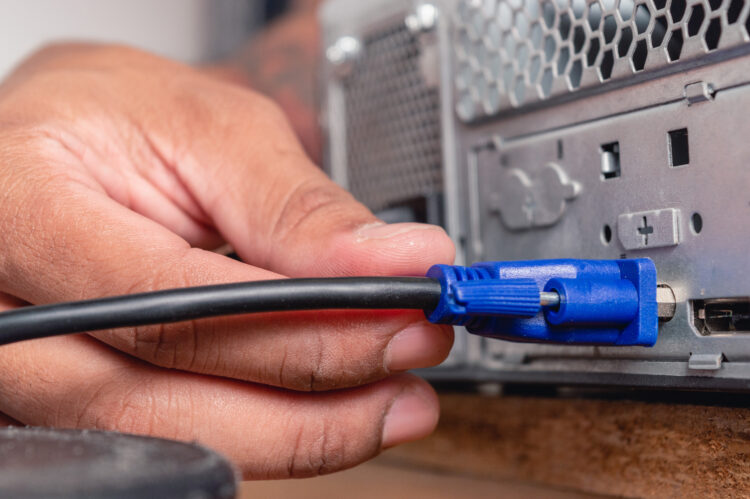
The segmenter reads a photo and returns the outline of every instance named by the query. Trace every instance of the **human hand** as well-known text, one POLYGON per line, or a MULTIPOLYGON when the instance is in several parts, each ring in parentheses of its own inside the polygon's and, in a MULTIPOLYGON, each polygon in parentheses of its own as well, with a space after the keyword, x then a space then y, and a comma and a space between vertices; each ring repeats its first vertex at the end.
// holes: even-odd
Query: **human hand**
MULTIPOLYGON (((281 112, 264 98, 244 88, 219 81, 183 65, 123 47, 70 45, 47 48, 30 58, 0 88, 0 309, 179 287, 302 276, 371 275, 423 275, 431 264, 452 262, 454 248, 442 229, 414 224, 384 225, 308 160, 281 112), (247 264, 208 251, 227 241, 247 264)), ((247 478, 296 477, 336 471, 372 457, 384 448, 427 435, 437 422, 437 399, 428 384, 401 371, 440 363, 453 342, 450 328, 428 324, 420 312, 341 312, 306 312, 223 318, 30 341, 0 347, 0 412, 23 424, 106 429, 202 442, 230 456, 247 478)))

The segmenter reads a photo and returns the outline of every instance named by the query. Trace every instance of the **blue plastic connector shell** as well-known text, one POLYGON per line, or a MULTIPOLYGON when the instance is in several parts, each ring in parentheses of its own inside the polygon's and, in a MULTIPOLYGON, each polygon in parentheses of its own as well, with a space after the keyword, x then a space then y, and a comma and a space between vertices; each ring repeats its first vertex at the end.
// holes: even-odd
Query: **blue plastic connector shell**
POLYGON ((466 326, 470 333, 514 341, 571 344, 628 346, 635 345, 652 346, 656 343, 658 332, 658 320, 656 296, 657 280, 656 269, 651 259, 610 260, 606 261, 564 259, 518 262, 482 262, 469 267, 438 265, 432 267, 426 276, 439 280, 442 287, 442 298, 435 310, 426 313, 431 322, 466 326), (540 303, 540 291, 556 292, 560 299, 559 306, 542 307, 540 303))

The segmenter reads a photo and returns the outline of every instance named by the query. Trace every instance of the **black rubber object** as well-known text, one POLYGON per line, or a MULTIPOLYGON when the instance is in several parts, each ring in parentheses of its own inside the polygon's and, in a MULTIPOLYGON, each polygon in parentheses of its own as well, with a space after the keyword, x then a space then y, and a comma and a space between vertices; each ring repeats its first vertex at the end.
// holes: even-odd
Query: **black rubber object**
POLYGON ((285 279, 177 289, 76 302, 24 307, 0 314, 0 345, 26 340, 59 335, 125 327, 132 327, 238 314, 302 310, 345 309, 406 309, 433 310, 439 302, 442 287, 436 280, 424 278, 378 277, 285 279))
POLYGON ((237 492, 236 475, 232 467, 223 457, 202 446, 161 439, 97 431, 7 427, 0 429, 0 498, 28 499, 47 498, 53 499, 96 498, 130 499, 141 498, 181 498, 226 499, 234 498, 237 492))

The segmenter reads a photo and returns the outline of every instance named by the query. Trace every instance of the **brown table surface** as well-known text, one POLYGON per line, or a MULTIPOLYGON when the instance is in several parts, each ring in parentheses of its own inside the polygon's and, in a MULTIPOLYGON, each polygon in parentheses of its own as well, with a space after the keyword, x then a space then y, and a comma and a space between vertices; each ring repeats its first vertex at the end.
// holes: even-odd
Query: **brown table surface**
POLYGON ((243 484, 242 497, 360 497, 546 497, 555 498, 605 496, 628 497, 750 497, 750 396, 622 392, 561 395, 483 395, 467 393, 441 393, 442 414, 438 430, 428 439, 391 450, 370 463, 346 472, 308 480, 251 483, 243 484))

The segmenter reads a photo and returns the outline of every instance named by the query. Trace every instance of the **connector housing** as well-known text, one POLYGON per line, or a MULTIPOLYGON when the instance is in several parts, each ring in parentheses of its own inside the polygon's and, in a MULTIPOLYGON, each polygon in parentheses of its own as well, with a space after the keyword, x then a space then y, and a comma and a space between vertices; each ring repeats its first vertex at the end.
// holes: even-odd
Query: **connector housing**
POLYGON ((657 341, 658 323, 656 294, 657 280, 656 269, 651 259, 606 260, 551 260, 508 262, 482 262, 469 267, 438 265, 431 268, 427 276, 441 281, 443 292, 439 306, 427 316, 431 322, 466 326, 470 333, 513 341, 570 344, 633 346, 653 346, 657 341), (553 291, 560 295, 560 306, 543 309, 539 304, 539 291, 553 291), (536 303, 529 303, 529 284, 536 286, 536 303), (482 286, 477 282, 485 282, 486 294, 476 293, 482 286), (494 312, 488 304, 499 303, 494 312), (463 291, 468 286, 472 292, 463 291))

